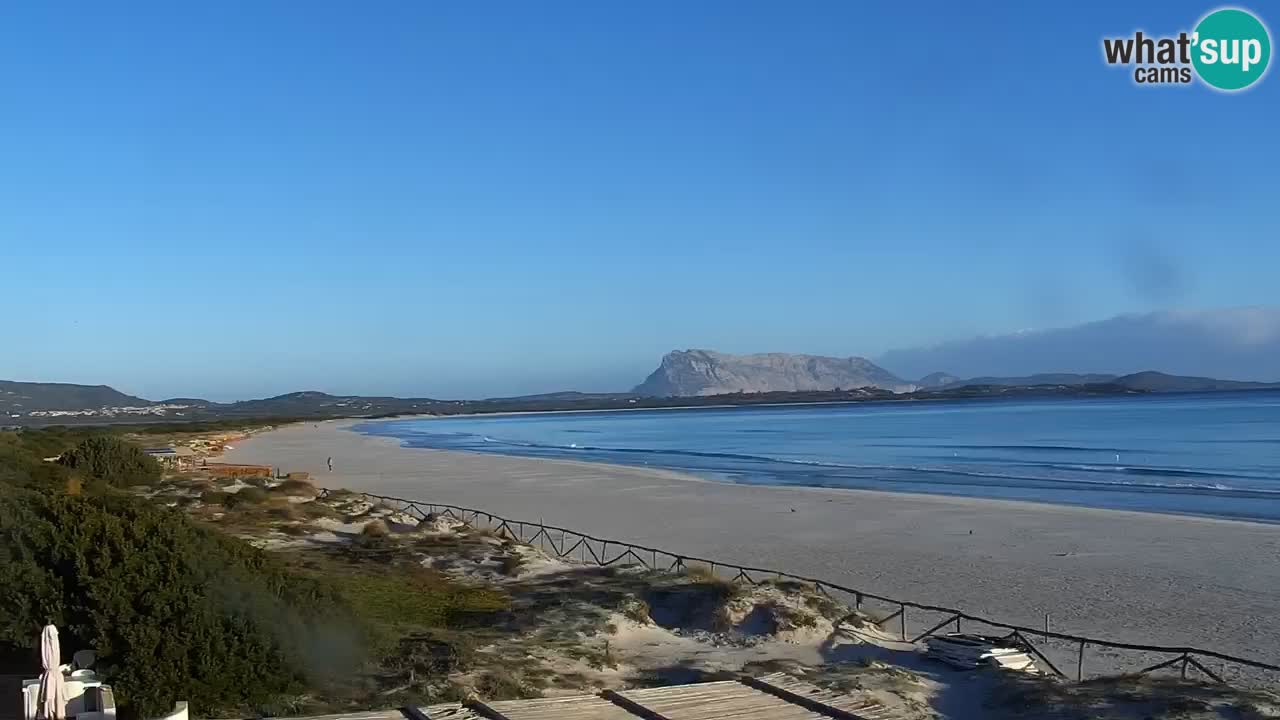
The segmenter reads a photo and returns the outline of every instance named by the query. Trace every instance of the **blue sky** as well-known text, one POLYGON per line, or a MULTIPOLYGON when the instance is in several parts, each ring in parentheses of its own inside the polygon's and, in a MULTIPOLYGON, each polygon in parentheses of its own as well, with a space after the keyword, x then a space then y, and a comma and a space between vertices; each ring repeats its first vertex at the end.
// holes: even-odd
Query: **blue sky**
POLYGON ((1165 308, 1276 304, 1280 78, 1230 96, 1195 87, 1140 88, 1101 60, 1101 37, 1186 30, 1213 5, 1194 3, 993 3, 709 2, 307 2, 7 4, 0 14, 0 290, 6 305, 0 378, 105 383, 149 397, 196 394, 225 400, 301 389, 461 397, 561 389, 612 390, 638 383, 667 350, 687 347, 873 356, 889 349, 1165 308))

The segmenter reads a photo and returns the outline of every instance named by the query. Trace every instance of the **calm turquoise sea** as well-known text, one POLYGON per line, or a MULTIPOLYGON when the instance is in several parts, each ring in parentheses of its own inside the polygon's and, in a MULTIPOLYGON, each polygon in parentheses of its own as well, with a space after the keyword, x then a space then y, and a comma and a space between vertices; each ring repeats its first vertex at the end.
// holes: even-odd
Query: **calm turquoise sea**
POLYGON ((401 439, 405 445, 544 458, 559 458, 670 469, 736 483, 853 488, 1040 501, 1054 503, 1280 521, 1280 391, 1086 399, 997 400, 869 403, 840 405, 484 416, 366 423, 356 430, 401 439))

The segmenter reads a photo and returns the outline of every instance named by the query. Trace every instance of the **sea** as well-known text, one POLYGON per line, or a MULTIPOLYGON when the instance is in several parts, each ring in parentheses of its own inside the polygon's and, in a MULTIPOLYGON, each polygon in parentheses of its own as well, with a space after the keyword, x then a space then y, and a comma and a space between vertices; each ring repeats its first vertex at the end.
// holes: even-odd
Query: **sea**
POLYGON ((405 446, 662 468, 731 483, 859 489, 1034 501, 1047 503, 1280 522, 1280 391, 1077 398, 942 400, 754 407, 543 413, 408 419, 358 424, 356 431, 399 439, 405 446))

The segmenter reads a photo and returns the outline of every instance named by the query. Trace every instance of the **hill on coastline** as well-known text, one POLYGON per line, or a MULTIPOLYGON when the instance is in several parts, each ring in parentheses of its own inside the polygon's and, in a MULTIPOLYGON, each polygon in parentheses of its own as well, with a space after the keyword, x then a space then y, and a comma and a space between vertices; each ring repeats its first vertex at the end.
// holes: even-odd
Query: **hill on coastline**
POLYGON ((1075 373, 1042 373, 1033 375, 1006 377, 982 376, 965 379, 956 378, 946 383, 942 383, 939 387, 956 387, 964 385, 1073 385, 1108 383, 1118 380, 1120 376, 1115 374, 1075 373))
MULTIPOLYGON (((1203 377, 1173 375, 1156 371, 1144 371, 1127 375, 1064 373, 1050 373, 1013 377, 996 377, 984 376, 932 385, 921 379, 921 385, 941 389, 982 386, 1014 386, 1018 387, 1060 385, 1065 386, 1114 385, 1135 391, 1148 392, 1204 392, 1261 389, 1272 389, 1280 387, 1280 383, 1226 380, 1203 377)), ((946 376, 942 372, 933 376, 946 376)))
POLYGON ((22 382, 0 380, 0 411, 20 412, 24 409, 31 410, 78 410, 87 408, 141 406, 155 404, 150 401, 123 393, 105 385, 85 385, 66 383, 22 382))
POLYGON ((831 391, 843 388, 876 388, 896 393, 910 392, 918 388, 862 357, 841 358, 781 353, 735 355, 708 350, 691 349, 668 353, 654 372, 632 391, 638 395, 653 397, 705 396, 742 392, 746 393, 790 391, 831 391))
POLYGON ((819 392, 869 388, 899 394, 920 391, 955 390, 962 388, 996 388, 1052 386, 1110 386, 1128 391, 1151 392, 1199 392, 1276 388, 1280 384, 1173 375, 1150 370, 1125 375, 1105 373, 1044 373, 1016 376, 981 376, 965 378, 948 372, 933 372, 915 381, 907 381, 862 357, 839 358, 798 354, 775 353, 735 355, 708 350, 672 351, 664 356, 658 368, 633 390, 636 395, 646 397, 701 397, 734 393, 819 392))
POLYGON ((222 404, 192 397, 150 401, 103 386, 0 381, 0 426, 215 421, 246 419, 298 420, 427 414, 438 415, 723 406, 909 400, 941 400, 967 398, 1060 397, 1181 392, 1207 392, 1280 389, 1280 383, 1247 382, 1172 375, 1151 371, 1122 376, 1060 373, 1017 377, 981 377, 961 381, 939 372, 914 385, 866 368, 857 358, 836 359, 836 369, 855 368, 834 378, 813 356, 787 356, 791 362, 777 362, 764 374, 749 380, 754 390, 725 390, 736 385, 706 386, 695 375, 689 387, 700 394, 669 395, 670 390, 661 368, 633 393, 583 393, 571 391, 479 400, 460 400, 332 395, 314 390, 222 404), (778 368, 797 369, 778 384, 784 389, 769 389, 781 372, 778 368), (821 370, 804 377, 798 373, 816 365, 821 370))

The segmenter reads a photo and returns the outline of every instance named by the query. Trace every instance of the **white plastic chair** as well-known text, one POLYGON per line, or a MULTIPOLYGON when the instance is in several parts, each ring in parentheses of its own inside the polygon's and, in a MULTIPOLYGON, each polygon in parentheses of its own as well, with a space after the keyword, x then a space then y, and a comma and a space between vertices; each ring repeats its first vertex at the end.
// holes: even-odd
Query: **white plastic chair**
POLYGON ((90 669, 96 660, 96 655, 94 650, 79 650, 73 654, 72 663, 73 669, 90 669))

